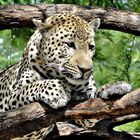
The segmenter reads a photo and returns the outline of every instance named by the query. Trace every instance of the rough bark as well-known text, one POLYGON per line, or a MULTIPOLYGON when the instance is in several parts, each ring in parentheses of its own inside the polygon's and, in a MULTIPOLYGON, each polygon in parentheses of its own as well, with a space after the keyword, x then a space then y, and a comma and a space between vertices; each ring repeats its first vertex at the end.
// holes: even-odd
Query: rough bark
POLYGON ((36 131, 42 129, 40 128, 46 127, 53 123, 60 122, 62 123, 57 123, 58 127, 58 133, 51 133, 47 139, 58 138, 62 138, 59 136, 65 136, 69 137, 76 136, 92 136, 108 138, 117 138, 121 140, 125 139, 129 137, 129 139, 134 139, 139 138, 140 140, 140 134, 135 134, 121 133, 115 132, 112 128, 115 126, 131 121, 140 119, 140 89, 136 90, 127 94, 121 98, 116 100, 109 100, 111 101, 105 100, 105 101, 98 98, 94 99, 88 99, 88 100, 78 104, 76 103, 70 103, 65 107, 55 110, 45 105, 36 102, 23 107, 19 109, 4 113, 0 115, 0 140, 9 140, 9 139, 21 136, 36 130, 36 131), (85 130, 64 122, 65 121, 75 119, 82 119, 84 118, 92 118, 97 120, 97 122, 92 130, 85 130))
POLYGON ((30 28, 34 27, 32 20, 34 18, 43 20, 44 18, 57 13, 70 12, 80 16, 81 17, 88 21, 90 21, 92 18, 97 17, 101 18, 101 24, 100 28, 107 29, 111 29, 133 34, 136 35, 140 35, 140 14, 132 12, 115 10, 111 9, 106 9, 94 7, 84 7, 75 5, 57 4, 40 4, 36 5, 14 5, 0 6, 0 30, 14 28, 30 27, 30 28))

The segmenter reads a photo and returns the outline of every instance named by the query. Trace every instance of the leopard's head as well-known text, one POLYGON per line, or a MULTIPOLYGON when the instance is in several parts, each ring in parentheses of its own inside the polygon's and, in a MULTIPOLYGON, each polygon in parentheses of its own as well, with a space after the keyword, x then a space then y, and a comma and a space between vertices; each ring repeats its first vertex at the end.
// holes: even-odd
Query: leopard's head
POLYGON ((71 83, 72 84, 80 84, 88 80, 93 71, 93 63, 92 59, 95 52, 95 43, 94 38, 95 34, 95 30, 99 27, 100 23, 100 19, 96 18, 89 22, 89 23, 79 17, 72 14, 59 14, 51 16, 48 18, 43 22, 39 20, 33 20, 34 24, 38 27, 39 30, 42 35, 41 45, 42 55, 46 62, 46 64, 50 64, 57 65, 59 68, 58 72, 61 68, 61 74, 66 77, 67 81, 71 83))

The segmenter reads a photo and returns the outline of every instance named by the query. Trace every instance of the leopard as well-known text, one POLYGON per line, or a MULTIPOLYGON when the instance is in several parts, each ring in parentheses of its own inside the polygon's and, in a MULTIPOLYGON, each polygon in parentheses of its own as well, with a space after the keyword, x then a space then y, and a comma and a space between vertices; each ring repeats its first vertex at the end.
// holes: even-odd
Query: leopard
MULTIPOLYGON (((70 13, 62 13, 60 14, 55 14, 46 18, 45 20, 35 19, 32 20, 37 29, 34 33, 30 38, 25 48, 22 56, 19 61, 15 64, 3 70, 0 74, 0 111, 1 113, 16 109, 36 101, 45 103, 52 108, 55 109, 66 106, 69 101, 74 100, 78 100, 92 98, 98 98, 109 99, 111 95, 118 94, 122 95, 132 90, 131 84, 124 82, 118 82, 112 85, 108 85, 104 87, 99 90, 97 89, 93 74, 94 70, 93 62, 93 58, 95 54, 96 47, 95 42, 95 33, 100 26, 101 20, 98 18, 94 18, 89 22, 78 16, 74 14, 70 13)), ((42 139, 49 133, 47 132, 53 129, 49 128, 43 128, 42 133, 36 132, 32 137, 28 134, 22 138, 18 138, 26 140, 31 139, 42 139), (43 134, 42 136, 38 136, 35 138, 35 134, 43 134)))

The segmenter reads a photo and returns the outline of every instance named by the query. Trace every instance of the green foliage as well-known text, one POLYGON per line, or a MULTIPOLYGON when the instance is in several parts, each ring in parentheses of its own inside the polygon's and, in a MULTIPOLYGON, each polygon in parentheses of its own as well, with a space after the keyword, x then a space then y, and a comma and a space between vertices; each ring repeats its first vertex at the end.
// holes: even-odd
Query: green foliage
POLYGON ((130 122, 126 124, 119 126, 115 127, 114 130, 119 131, 123 131, 136 132, 140 132, 140 120, 137 121, 131 122, 130 122))
POLYGON ((10 30, 4 30, 0 32, 0 69, 2 69, 8 66, 17 62, 20 58, 22 56, 23 50, 24 49, 29 38, 33 32, 31 31, 33 30, 21 29, 14 29, 10 30))
POLYGON ((10 42, 12 42, 11 31, 9 30, 3 30, 5 31, 1 31, 0 38, 1 42, 0 40, 0 69, 1 69, 9 65, 11 65, 11 64, 16 62, 20 55, 20 53, 18 49, 12 47, 12 43, 10 42), (12 58, 14 59, 11 59, 12 58))
POLYGON ((140 37, 135 37, 132 35, 115 31, 107 30, 100 30, 96 35, 96 54, 94 60, 94 68, 95 66, 94 76, 97 82, 97 86, 103 85, 104 84, 109 83, 120 80, 124 80, 132 84, 134 89, 140 87, 140 48, 139 50, 140 37), (102 37, 102 41, 101 39, 102 37))
MULTIPOLYGON (((97 85, 98 86, 120 80, 124 80, 131 83, 134 89, 140 87, 140 37, 136 37, 136 36, 120 32, 108 30, 98 30, 96 37, 96 53, 95 57, 93 61, 94 65, 94 75, 97 85)), ((8 66, 17 62, 20 58, 22 54, 24 48, 29 38, 33 32, 33 30, 25 29, 14 29, 10 30, 6 30, 0 31, 0 69, 3 69, 8 66)), ((25 4, 48 3, 53 3, 57 4, 59 3, 74 4, 88 6, 99 6, 105 8, 112 8, 131 11, 140 12, 140 4, 139 0, 1 0, 0 5, 13 4, 25 4)), ((137 132, 140 131, 140 121, 134 121, 136 122, 126 124, 115 128, 115 130, 120 131, 133 131, 137 132)))

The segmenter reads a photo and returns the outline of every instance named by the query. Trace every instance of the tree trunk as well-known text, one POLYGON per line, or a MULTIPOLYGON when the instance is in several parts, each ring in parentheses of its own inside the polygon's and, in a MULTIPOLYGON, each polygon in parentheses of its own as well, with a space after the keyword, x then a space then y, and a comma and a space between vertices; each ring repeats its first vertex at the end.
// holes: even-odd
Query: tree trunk
POLYGON ((30 27, 30 28, 34 27, 32 20, 33 18, 40 19, 44 20, 43 19, 51 15, 66 12, 70 12, 83 18, 89 22, 92 18, 97 17, 101 18, 101 24, 100 28, 105 29, 109 29, 121 31, 132 34, 136 35, 140 35, 140 14, 132 12, 115 10, 111 9, 106 9, 94 7, 85 7, 76 5, 60 4, 39 4, 35 5, 16 5, 0 6, 0 30, 14 28, 30 27))
POLYGON ((36 102, 15 110, 1 114, 0 117, 0 140, 8 140, 16 137, 20 137, 24 135, 48 126, 53 123, 57 123, 58 130, 49 135, 46 139, 59 138, 66 136, 68 137, 77 136, 89 136, 101 138, 102 137, 112 139, 117 138, 121 140, 129 138, 135 139, 136 137, 140 139, 140 133, 134 134, 115 132, 112 127, 134 120, 140 119, 140 89, 136 90, 127 94, 120 99, 108 101, 110 100, 107 100, 104 101, 98 98, 94 99, 89 99, 86 101, 78 104, 76 103, 70 103, 65 107, 55 110, 45 105, 36 102), (66 121, 76 119, 83 119, 94 118, 97 122, 92 130, 86 130, 65 122, 66 121))

